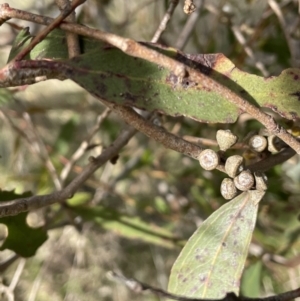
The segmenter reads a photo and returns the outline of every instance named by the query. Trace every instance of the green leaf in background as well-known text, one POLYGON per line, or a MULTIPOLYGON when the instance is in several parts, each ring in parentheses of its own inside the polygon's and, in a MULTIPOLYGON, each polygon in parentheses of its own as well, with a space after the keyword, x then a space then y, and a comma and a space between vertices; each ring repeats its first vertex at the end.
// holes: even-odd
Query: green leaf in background
POLYGON ((241 283, 241 294, 248 297, 257 298, 260 296, 261 292, 261 282, 262 262, 258 261, 256 262, 250 266, 244 271, 241 283))
POLYGON ((29 27, 23 28, 25 29, 20 30, 13 43, 10 53, 9 52, 8 62, 12 60, 21 50, 29 44, 32 38, 31 33, 30 35, 29 27))
POLYGON ((173 266, 170 277, 168 289, 171 293, 194 298, 223 298, 227 292, 233 292, 239 295, 240 281, 241 277, 248 252, 248 248, 252 237, 252 233, 256 222, 258 203, 263 198, 264 192, 254 190, 243 193, 221 207, 206 219, 187 242, 173 266))
MULTIPOLYGON (((11 216, 0 218, 0 223, 6 225, 8 230, 8 235, 0 249, 1 250, 9 249, 13 251, 17 254, 23 257, 30 257, 34 255, 39 247, 46 241, 48 237, 46 231, 42 228, 33 228, 29 227, 26 221, 27 213, 22 213, 15 216, 11 216)), ((0 191, 0 207, 2 202, 12 200, 14 199, 27 197, 32 195, 29 193, 25 193, 21 195, 16 194, 12 191, 0 191)))
POLYGON ((9 103, 9 102, 12 98, 12 92, 9 90, 4 88, 0 88, 0 104, 1 106, 6 104, 9 103))
POLYGON ((78 116, 74 113, 71 118, 70 118, 61 126, 59 134, 57 138, 56 137, 55 150, 61 155, 67 155, 72 141, 74 141, 74 137, 76 134, 76 127, 78 123, 78 116))
POLYGON ((69 206, 73 207, 83 205, 85 204, 92 199, 92 194, 89 192, 77 192, 73 197, 67 200, 66 201, 69 206))
POLYGON ((82 217, 84 220, 93 221, 99 226, 104 229, 112 231, 121 236, 132 239, 138 239, 150 243, 165 247, 172 248, 176 246, 180 245, 179 239, 175 237, 166 229, 147 222, 142 221, 139 217, 134 217, 123 214, 111 209, 102 206, 92 207, 77 206, 72 208, 72 210, 82 217))
MULTIPOLYGON (((53 59, 68 58, 68 52, 66 46, 65 35, 63 31, 56 29, 51 32, 43 42, 38 44, 30 53, 26 58, 28 59, 32 59, 49 58, 53 59)), ((9 56, 8 61, 12 60, 20 51, 30 43, 33 37, 30 33, 28 27, 21 30, 17 36, 12 46, 9 56)))

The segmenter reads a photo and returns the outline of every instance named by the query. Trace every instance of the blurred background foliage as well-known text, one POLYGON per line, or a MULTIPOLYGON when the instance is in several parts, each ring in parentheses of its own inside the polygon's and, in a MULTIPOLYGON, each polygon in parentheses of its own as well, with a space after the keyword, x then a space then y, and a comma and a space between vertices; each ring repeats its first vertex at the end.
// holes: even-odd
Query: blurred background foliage
MULTIPOLYGON (((44 226, 48 231, 49 238, 32 258, 16 261, 6 269, 2 269, 2 283, 9 285, 18 269, 22 271, 15 293, 16 300, 121 300, 159 300, 151 295, 139 296, 132 293, 122 286, 109 282, 104 275, 109 270, 121 270, 126 274, 155 286, 166 288, 171 267, 185 241, 205 219, 225 202, 220 195, 219 188, 224 175, 217 171, 209 172, 201 169, 196 161, 164 148, 141 134, 136 134, 122 151, 115 164, 108 163, 95 173, 65 206, 56 205, 31 213, 27 217, 28 224, 33 227, 44 226)), ((49 193, 59 189, 57 178, 76 150, 89 134, 105 109, 103 105, 72 82, 52 80, 30 86, 1 91, 0 132, 0 189, 22 193, 28 191, 35 195, 49 193)), ((297 0, 281 0, 276 2, 279 6, 279 13, 272 6, 272 1, 260 0, 212 0, 194 2, 202 7, 187 43, 182 42, 182 33, 189 19, 182 11, 183 1, 178 6, 159 43, 174 47, 181 47, 186 53, 223 53, 235 63, 237 67, 248 72, 266 76, 277 75, 287 67, 298 67, 300 55, 299 47, 300 29, 299 4, 297 0)), ((300 287, 300 225, 299 220, 300 166, 298 158, 293 158, 281 166, 277 166, 268 172, 269 190, 260 205, 259 215, 242 283, 242 293, 250 297, 263 296, 300 287)), ((168 0, 90 0, 77 10, 78 22, 140 41, 150 41, 168 6, 168 0)), ((201 124, 183 117, 173 118, 162 116, 160 122, 171 132, 180 136, 190 136, 213 139, 217 130, 229 128, 242 139, 249 131, 260 129, 260 124, 244 114, 235 125, 201 124)), ((101 149, 111 144, 126 124, 111 112, 105 119, 91 141, 87 152, 77 161, 66 179, 67 184, 82 170, 89 157, 100 155, 101 149)), ((4 24, 0 29, 0 56, 1 66, 5 64, 12 43, 18 32, 17 26, 29 26, 31 33, 36 33, 41 27, 35 24, 16 20, 9 20, 15 26, 4 24)), ((48 16, 57 16, 58 10, 54 1, 8 0, 8 4, 13 7, 48 16)), ((0 253, 2 263, 14 254, 7 250, 0 253)), ((4 241, 7 229, 2 225, 0 238, 4 241)), ((293 126, 286 122, 287 127, 293 126)))

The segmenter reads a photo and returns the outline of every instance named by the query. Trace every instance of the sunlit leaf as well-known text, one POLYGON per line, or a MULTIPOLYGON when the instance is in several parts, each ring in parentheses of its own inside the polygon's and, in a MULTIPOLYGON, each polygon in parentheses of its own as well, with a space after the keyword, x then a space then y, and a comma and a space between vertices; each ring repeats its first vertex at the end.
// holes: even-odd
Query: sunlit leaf
POLYGON ((142 221, 139 217, 134 217, 123 214, 121 214, 114 210, 100 206, 90 208, 81 206, 78 206, 71 209, 86 220, 93 221, 99 226, 104 229, 112 231, 119 235, 132 239, 138 239, 147 242, 166 247, 173 247, 177 245, 180 245, 180 241, 175 237, 167 230, 163 228, 147 222, 142 221))
POLYGON ((67 200, 67 204, 71 206, 79 206, 84 204, 88 202, 92 198, 92 194, 89 192, 77 192, 73 197, 67 200))
POLYGON ((187 242, 173 266, 170 277, 168 289, 170 292, 187 297, 200 298, 223 298, 226 293, 231 292, 239 294, 240 281, 253 231, 256 221, 258 204, 265 192, 255 191, 249 191, 243 193, 221 207, 207 218, 187 242))

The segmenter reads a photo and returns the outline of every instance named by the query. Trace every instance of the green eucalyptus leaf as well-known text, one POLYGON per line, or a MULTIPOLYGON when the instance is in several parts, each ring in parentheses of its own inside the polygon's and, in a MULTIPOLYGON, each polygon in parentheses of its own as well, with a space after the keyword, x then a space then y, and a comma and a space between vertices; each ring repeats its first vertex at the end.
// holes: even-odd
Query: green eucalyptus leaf
POLYGON ((261 293, 261 285, 262 263, 261 261, 257 261, 246 269, 243 274, 241 286, 241 291, 243 295, 254 298, 259 298, 259 297, 261 293))
POLYGON ((112 231, 121 236, 126 237, 132 239, 138 239, 146 242, 165 247, 171 248, 177 245, 180 245, 180 241, 175 237, 166 229, 144 221, 138 217, 134 217, 119 213, 115 210, 101 206, 91 207, 81 206, 72 207, 72 210, 82 217, 85 220, 92 221, 101 228, 112 231))
MULTIPOLYGON (((92 94, 107 101, 136 107, 150 111, 156 111, 173 116, 186 116, 201 122, 224 123, 233 123, 243 111, 227 101, 224 96, 205 86, 200 82, 194 82, 187 78, 181 81, 170 71, 146 60, 130 56, 115 48, 104 43, 81 37, 83 54, 72 59, 67 59, 67 49, 64 32, 55 30, 32 50, 30 55, 31 59, 43 58, 52 59, 48 61, 37 61, 30 67, 36 69, 40 66, 41 75, 47 74, 53 78, 64 78, 73 80, 92 94), (53 59, 65 59, 55 66, 53 59)), ((148 43, 141 44, 174 59, 204 74, 259 107, 268 107, 285 118, 294 120, 300 117, 300 91, 299 87, 300 69, 286 69, 277 77, 265 78, 239 70, 231 61, 222 54, 186 54, 174 49, 148 43)), ((28 42, 29 31, 21 31, 14 44, 10 58, 23 48, 28 42)), ((38 76, 34 72, 31 76, 38 76)), ((30 76, 29 70, 26 75, 30 76)))
MULTIPOLYGON (((63 31, 56 29, 51 32, 43 41, 36 45, 30 53, 25 59, 39 59, 44 58, 55 59, 68 58, 68 52, 66 44, 65 35, 63 31)), ((31 41, 33 37, 30 33, 29 28, 25 28, 20 31, 15 40, 12 46, 9 56, 8 61, 12 60, 24 47, 28 46, 31 41)))
POLYGON ((216 299, 223 298, 229 292, 233 292, 238 295, 239 293, 241 275, 243 271, 248 252, 248 248, 252 237, 252 233, 256 222, 258 203, 263 198, 264 192, 254 190, 243 193, 221 207, 206 219, 187 242, 173 266, 170 276, 168 290, 172 293, 187 297, 198 298, 212 298, 216 299))

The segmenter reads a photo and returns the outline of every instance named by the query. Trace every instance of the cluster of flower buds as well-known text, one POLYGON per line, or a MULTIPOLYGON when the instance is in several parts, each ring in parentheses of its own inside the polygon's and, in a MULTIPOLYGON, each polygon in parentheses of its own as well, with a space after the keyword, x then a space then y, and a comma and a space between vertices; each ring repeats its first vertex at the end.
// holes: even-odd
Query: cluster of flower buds
POLYGON ((250 135, 252 136, 248 139, 248 144, 250 148, 250 149, 256 152, 262 152, 266 150, 267 150, 272 153, 275 153, 281 150, 281 149, 284 145, 282 141, 277 136, 273 135, 269 135, 269 133, 264 130, 260 130, 259 134, 250 135))
MULTIPOLYGON (((228 200, 232 199, 242 191, 247 191, 251 189, 262 190, 267 190, 267 178, 263 173, 257 172, 252 173, 250 170, 245 169, 245 165, 244 158, 239 155, 234 155, 227 158, 224 168, 229 177, 224 179, 221 184, 221 193, 224 198, 228 200)), ((199 156, 199 162, 203 169, 208 170, 214 170, 220 163, 220 154, 210 149, 204 149, 199 156)), ((273 152, 275 148, 270 148, 271 142, 273 147, 275 142, 274 138, 270 138, 270 143, 268 138, 262 135, 253 135, 248 140, 249 147, 256 152, 261 152, 267 149, 273 152)), ((220 150, 223 152, 229 149, 237 142, 238 138, 228 130, 218 130, 216 137, 220 150)), ((276 150, 278 151, 278 144, 276 144, 276 150)))

